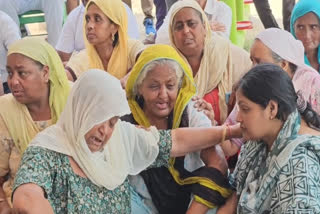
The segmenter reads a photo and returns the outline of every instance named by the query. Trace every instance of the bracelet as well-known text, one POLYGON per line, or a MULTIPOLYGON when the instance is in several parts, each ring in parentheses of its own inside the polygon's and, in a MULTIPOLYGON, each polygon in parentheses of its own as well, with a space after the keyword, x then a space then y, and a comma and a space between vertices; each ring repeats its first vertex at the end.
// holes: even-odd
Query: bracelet
POLYGON ((227 123, 226 127, 227 125, 227 134, 229 140, 231 137, 231 129, 229 125, 227 123))
POLYGON ((225 140, 226 135, 227 131, 227 126, 222 126, 224 127, 223 129, 221 141, 222 142, 226 141, 225 140))

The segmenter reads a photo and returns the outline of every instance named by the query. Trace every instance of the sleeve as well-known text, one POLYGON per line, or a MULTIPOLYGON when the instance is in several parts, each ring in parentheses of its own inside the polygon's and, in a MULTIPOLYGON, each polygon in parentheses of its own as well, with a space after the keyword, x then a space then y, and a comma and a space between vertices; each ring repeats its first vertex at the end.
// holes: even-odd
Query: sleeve
POLYGON ((23 156, 20 167, 16 176, 13 188, 13 195, 16 188, 22 185, 29 183, 33 183, 43 188, 46 196, 50 195, 52 191, 52 185, 54 181, 55 170, 54 167, 57 167, 55 163, 55 158, 54 153, 46 149, 38 147, 32 146, 28 147, 23 156))
POLYGON ((69 14, 65 23, 63 26, 62 31, 59 37, 56 47, 57 50, 60 51, 67 53, 71 53, 74 51, 75 47, 75 40, 76 26, 76 22, 77 12, 80 11, 76 8, 69 14))
POLYGON ((229 39, 230 35, 232 20, 232 12, 230 7, 226 4, 222 2, 217 2, 219 6, 218 7, 218 13, 217 18, 216 22, 217 21, 224 24, 226 29, 226 32, 224 32, 224 36, 229 39))
POLYGON ((133 39, 139 40, 139 31, 138 24, 136 18, 133 13, 131 9, 129 8, 127 4, 123 3, 127 13, 128 25, 128 36, 133 39))
POLYGON ((139 128, 127 122, 119 121, 120 132, 126 134, 123 137, 128 158, 131 165, 130 168, 130 174, 134 176, 151 165, 154 167, 165 165, 167 165, 169 160, 171 148, 171 131, 158 131, 154 126, 147 130, 143 128, 139 128))
POLYGON ((11 150, 13 143, 13 139, 11 138, 7 128, 1 116, 0 117, 0 177, 2 177, 8 174, 10 169, 9 166, 9 160, 11 152, 11 150))
MULTIPOLYGON (((312 151, 308 148, 304 148, 298 147, 292 155, 291 159, 282 169, 280 173, 279 180, 272 198, 271 205, 271 213, 290 213, 294 214, 303 213, 320 213, 320 194, 318 194, 320 187, 319 176, 320 178, 320 171, 319 156, 312 151)), ((317 154, 319 151, 317 147, 317 149, 317 154)))
POLYGON ((2 20, 0 21, 2 25, 1 30, 1 35, 3 42, 4 46, 8 49, 8 46, 12 44, 14 42, 20 39, 20 33, 19 29, 17 25, 8 15, 4 14, 4 16, 1 16, 2 20))

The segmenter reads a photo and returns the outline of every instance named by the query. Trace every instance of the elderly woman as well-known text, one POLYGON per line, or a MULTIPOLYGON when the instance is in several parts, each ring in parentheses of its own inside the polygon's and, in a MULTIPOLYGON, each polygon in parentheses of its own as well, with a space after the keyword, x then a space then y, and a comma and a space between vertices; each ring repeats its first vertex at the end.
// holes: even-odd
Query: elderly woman
POLYGON ((9 208, 12 186, 20 162, 21 156, 31 140, 36 134, 50 125, 56 123, 64 107, 70 88, 62 63, 54 48, 43 40, 34 38, 27 38, 17 41, 9 47, 7 60, 8 84, 10 89, 13 93, 0 97, 0 210, 4 211, 9 208))
MULTIPOLYGON (((198 112, 194 107, 195 103, 190 100, 196 92, 191 69, 186 63, 172 47, 165 45, 154 45, 144 50, 140 56, 129 77, 126 88, 128 100, 132 113, 131 115, 125 117, 126 121, 148 127, 151 125, 155 126, 159 129, 174 129, 180 127, 211 127, 211 122, 202 112, 198 112)), ((219 162, 225 161, 224 155, 218 147, 217 152, 221 154, 215 154, 215 148, 203 151, 200 156, 200 151, 181 157, 172 160, 169 168, 163 167, 145 170, 138 176, 131 177, 131 184, 142 200, 143 205, 146 206, 150 213, 186 213, 191 200, 191 192, 194 196, 195 202, 191 204, 190 209, 195 213, 200 213, 198 206, 201 210, 221 205, 228 195, 228 189, 227 180, 223 177, 226 173, 226 168, 219 167, 219 162), (207 188, 200 182, 205 181, 212 181, 219 184, 207 188), (206 165, 206 168, 200 157, 202 157, 206 165), (207 160, 212 157, 216 160, 207 160), (218 192, 216 186, 220 188, 218 192), (205 189, 207 192, 203 193, 205 189)), ((141 210, 132 210, 132 213, 141 213, 141 210)))
POLYGON ((236 92, 237 104, 239 108, 237 120, 241 125, 243 136, 248 142, 242 147, 239 160, 233 176, 234 180, 231 183, 236 187, 236 197, 232 197, 220 211, 225 213, 320 213, 320 195, 318 194, 320 187, 320 165, 319 161, 320 155, 320 136, 302 135, 298 134, 300 127, 300 117, 297 108, 297 97, 294 87, 290 78, 280 67, 272 64, 263 64, 253 68, 241 79, 236 92))
MULTIPOLYGON (((307 101, 316 112, 320 115, 320 75, 311 67, 305 64, 304 59, 304 49, 302 43, 294 38, 291 34, 284 30, 276 28, 269 28, 257 35, 250 52, 252 61, 254 65, 262 63, 270 63, 278 65, 289 75, 293 82, 296 91, 301 93, 303 98, 307 101)), ((236 116, 239 109, 235 108, 228 117, 226 121, 227 124, 236 124, 236 116)), ((232 154, 237 152, 242 143, 241 140, 232 139, 232 154)), ((302 121, 302 127, 305 127, 304 119, 302 121)))
POLYGON ((85 43, 86 48, 78 54, 72 56, 66 67, 74 77, 74 79, 90 68, 96 68, 107 71, 111 74, 119 79, 123 78, 127 74, 129 69, 133 66, 139 53, 145 48, 140 41, 129 39, 127 33, 127 16, 125 8, 121 1, 109 0, 90 0, 87 4, 84 18, 85 43))
POLYGON ((243 50, 231 44, 228 40, 216 35, 212 34, 208 20, 202 9, 196 1, 192 0, 186 0, 177 2, 173 5, 170 20, 169 30, 170 40, 172 44, 191 67, 198 91, 197 92, 200 97, 211 103, 215 114, 216 121, 220 124, 224 122, 227 116, 227 110, 226 95, 231 92, 233 84, 250 68, 251 64, 248 54, 243 50))
POLYGON ((311 66, 320 73, 320 52, 319 48, 320 42, 320 0, 316 0, 312 1, 308 0, 300 0, 295 6, 292 12, 291 17, 291 32, 297 39, 301 40, 304 46, 305 50, 305 63, 311 66))
MULTIPOLYGON (((118 121, 119 117, 130 112, 125 93, 121 88, 120 81, 111 75, 101 70, 90 70, 81 76, 72 89, 65 108, 56 124, 48 128, 35 137, 24 154, 22 163, 16 177, 14 188, 13 203, 13 208, 19 212, 46 213, 130 213, 131 209, 130 202, 130 193, 128 175, 136 175, 148 166, 153 167, 168 165, 170 156, 175 157, 184 155, 189 152, 196 151, 213 145, 225 137, 226 128, 179 129, 159 132, 152 126, 148 131, 123 121, 118 121), (190 136, 199 134, 199 140, 195 142, 190 136)), ((233 132, 228 137, 236 136, 238 132, 233 132)))
MULTIPOLYGON (((211 30, 219 35, 224 37, 227 39, 229 39, 232 20, 232 12, 229 6, 227 5, 223 2, 216 0, 194 0, 198 2, 201 7, 204 11, 209 21, 211 30)), ((161 44, 170 44, 169 33, 168 35, 169 22, 173 9, 172 11, 172 7, 168 12, 165 19, 164 18, 164 22, 159 29, 157 33, 156 42, 156 43, 161 44)))

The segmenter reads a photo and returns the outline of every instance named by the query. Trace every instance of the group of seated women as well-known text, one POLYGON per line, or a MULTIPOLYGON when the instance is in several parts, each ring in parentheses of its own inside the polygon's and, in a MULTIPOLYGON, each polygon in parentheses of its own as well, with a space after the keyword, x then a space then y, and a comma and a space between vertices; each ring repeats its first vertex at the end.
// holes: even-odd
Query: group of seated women
POLYGON ((87 4, 84 18, 85 50, 73 55, 65 67, 55 49, 45 41, 38 38, 26 38, 16 41, 10 46, 7 57, 8 85, 11 93, 0 97, 0 213, 132 213, 136 214, 171 213, 205 214, 214 213, 320 213, 320 88, 319 61, 315 60, 313 54, 319 48, 305 48, 309 43, 301 39, 302 29, 310 30, 308 22, 318 12, 304 0, 300 0, 293 13, 293 35, 281 29, 267 29, 257 35, 249 53, 211 31, 207 17, 196 1, 192 0, 179 1, 172 6, 168 32, 171 45, 158 44, 145 47, 140 41, 129 39, 127 35, 127 20, 124 5, 118 0, 90 0, 87 4), (225 157, 240 153, 234 170, 230 171, 225 157), (231 105, 233 95, 237 105, 231 105))

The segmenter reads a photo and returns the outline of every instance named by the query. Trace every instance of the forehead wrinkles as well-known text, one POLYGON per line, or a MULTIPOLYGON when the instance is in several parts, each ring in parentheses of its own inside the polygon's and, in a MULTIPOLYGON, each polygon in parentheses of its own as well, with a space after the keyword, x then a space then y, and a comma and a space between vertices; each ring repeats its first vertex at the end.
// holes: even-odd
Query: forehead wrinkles
POLYGON ((200 20, 202 23, 201 13, 195 9, 191 7, 183 7, 185 8, 181 8, 174 16, 173 21, 173 25, 177 23, 178 22, 184 22, 192 20, 200 20), (184 12, 183 16, 180 14, 183 10, 184 12), (179 20, 177 20, 177 16, 179 15, 180 16, 179 20), (187 10, 189 11, 186 11, 187 10))

